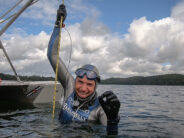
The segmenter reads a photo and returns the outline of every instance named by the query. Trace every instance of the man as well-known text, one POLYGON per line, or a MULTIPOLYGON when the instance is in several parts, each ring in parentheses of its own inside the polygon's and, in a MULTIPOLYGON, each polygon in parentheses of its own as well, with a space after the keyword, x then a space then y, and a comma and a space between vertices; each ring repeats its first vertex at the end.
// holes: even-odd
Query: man
MULTIPOLYGON (((65 65, 60 58, 58 69, 58 78, 60 82, 64 89, 64 102, 62 106, 59 119, 60 119, 61 123, 76 121, 85 122, 83 121, 98 122, 102 124, 107 126, 107 134, 117 134, 118 130, 119 115, 118 114, 120 106, 120 103, 116 95, 112 91, 108 91, 102 94, 101 96, 97 97, 96 89, 98 84, 100 80, 99 72, 95 66, 89 64, 85 65, 80 68, 76 70, 75 75, 76 73, 76 79, 74 79, 67 69, 65 65)), ((49 43, 48 50, 48 58, 55 72, 56 68, 57 50, 58 44, 58 40, 60 28, 60 20, 63 15, 63 21, 65 20, 67 13, 64 5, 60 5, 57 13, 57 17, 54 29, 49 43)))

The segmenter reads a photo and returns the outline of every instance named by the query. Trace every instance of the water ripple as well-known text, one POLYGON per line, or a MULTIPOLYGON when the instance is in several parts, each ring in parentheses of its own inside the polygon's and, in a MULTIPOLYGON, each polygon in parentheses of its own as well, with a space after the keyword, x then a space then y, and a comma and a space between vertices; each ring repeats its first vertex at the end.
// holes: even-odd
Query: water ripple
MULTIPOLYGON (((120 115, 121 119, 119 123, 119 135, 116 137, 123 138, 176 138, 184 138, 184 90, 184 86, 147 86, 107 85, 100 86, 97 88, 100 93, 110 89, 114 91, 118 96, 121 102, 120 115)), ((106 137, 106 129, 104 126, 97 124, 89 124, 73 123, 69 124, 61 125, 58 120, 58 116, 60 109, 59 104, 56 104, 56 110, 55 119, 52 123, 52 106, 51 102, 46 104, 36 104, 34 108, 26 108, 18 110, 14 110, 5 112, 0 112, 0 137, 62 137, 66 138, 71 137, 71 138, 82 137, 94 137, 92 138, 106 137)))

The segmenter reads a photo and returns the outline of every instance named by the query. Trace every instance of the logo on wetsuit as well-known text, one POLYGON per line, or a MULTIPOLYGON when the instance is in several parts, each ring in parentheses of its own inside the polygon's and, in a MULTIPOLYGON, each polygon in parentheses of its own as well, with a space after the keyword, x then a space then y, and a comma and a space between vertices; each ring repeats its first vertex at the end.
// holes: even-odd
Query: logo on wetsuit
POLYGON ((72 118, 75 119, 82 121, 86 121, 88 119, 86 118, 85 117, 80 115, 80 114, 75 111, 71 110, 71 109, 66 102, 63 107, 63 110, 67 112, 68 114, 72 115, 72 118))
POLYGON ((80 121, 86 121, 88 119, 89 115, 92 110, 83 110, 79 109, 77 111, 77 109, 75 110, 72 108, 74 104, 74 91, 68 98, 66 102, 64 103, 61 114, 61 120, 64 121, 73 121, 71 120, 80 121))

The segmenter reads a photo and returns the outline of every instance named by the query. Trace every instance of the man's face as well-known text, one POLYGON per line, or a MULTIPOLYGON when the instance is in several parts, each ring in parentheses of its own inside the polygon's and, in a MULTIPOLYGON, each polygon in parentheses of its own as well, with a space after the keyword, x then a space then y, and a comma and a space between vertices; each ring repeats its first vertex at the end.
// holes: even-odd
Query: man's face
POLYGON ((94 92, 95 88, 95 81, 93 80, 88 80, 85 74, 83 78, 81 78, 77 77, 76 79, 75 86, 75 90, 78 96, 82 97, 80 98, 85 98, 89 96, 94 92))

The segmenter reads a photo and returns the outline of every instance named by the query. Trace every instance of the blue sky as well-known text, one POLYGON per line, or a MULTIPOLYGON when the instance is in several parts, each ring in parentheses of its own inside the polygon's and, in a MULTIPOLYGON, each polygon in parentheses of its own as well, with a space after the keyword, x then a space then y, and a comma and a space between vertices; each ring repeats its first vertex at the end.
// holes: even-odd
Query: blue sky
MULTIPOLYGON (((184 26, 183 22, 184 20, 184 0, 74 0, 65 0, 65 4, 67 8, 68 15, 65 24, 71 34, 73 43, 73 50, 70 68, 69 69, 72 73, 78 67, 84 64, 89 63, 96 65, 104 78, 111 77, 126 77, 138 75, 148 76, 153 75, 171 73, 183 73, 184 66, 182 60, 183 62, 184 57, 182 53, 183 48, 184 26)), ((5 33, 1 38, 2 42, 13 61, 19 74, 23 74, 54 75, 47 58, 46 53, 49 39, 54 25, 57 9, 61 1, 40 0, 25 11, 5 33), (45 66, 46 70, 39 70, 45 66)), ((68 63, 69 53, 71 47, 68 34, 64 30, 63 32, 61 55, 64 62, 68 63)), ((0 1, 0 16, 9 8, 19 0, 0 1)), ((0 71, 6 73, 11 73, 11 70, 6 62, 1 51, 0 52, 0 65, 3 66, 0 71)), ((0 25, 1 29, 5 23, 0 25)), ((22 4, 26 1, 24 0, 22 4)))
POLYGON ((114 0, 116 1, 110 0, 94 0, 92 4, 101 12, 100 20, 110 27, 112 30, 113 31, 123 33, 127 32, 127 30, 131 22, 135 19, 137 19, 143 16, 146 16, 147 19, 151 21, 157 20, 170 16, 170 14, 172 7, 179 1, 177 0, 138 0, 140 1, 134 0, 114 0))
MULTIPOLYGON (((123 34, 127 32, 130 24, 135 19, 141 18, 141 17, 145 16, 148 20, 152 21, 161 19, 170 16, 172 8, 181 0, 138 0, 140 1, 134 0, 115 0, 117 1, 109 0, 94 0, 90 1, 90 0, 85 1, 83 0, 83 4, 87 6, 95 8, 99 13, 98 17, 97 17, 99 21, 103 22, 104 24, 108 26, 111 31, 123 34)), ((31 25, 25 28, 26 32, 36 34, 43 30, 47 32, 52 31, 52 27, 47 25, 43 25, 43 26, 36 24, 38 25, 31 25)), ((66 24, 72 24, 78 22, 82 22, 86 15, 85 13, 79 12, 80 16, 78 19, 78 17, 70 19, 70 15, 73 14, 69 12, 67 17, 66 24)), ((26 24, 33 24, 30 22, 34 21, 27 18, 21 18, 23 19, 19 19, 19 23, 18 21, 14 23, 14 26, 23 28, 22 27, 26 24)), ((65 0, 65 4, 68 10, 70 10, 70 3, 66 0, 65 0)), ((57 4, 61 3, 61 1, 58 1, 57 4)), ((57 6, 55 6, 55 7, 57 11, 57 6)), ((51 23, 54 23, 54 19, 53 22, 51 23)))

